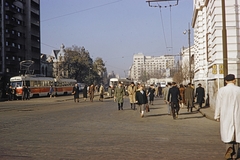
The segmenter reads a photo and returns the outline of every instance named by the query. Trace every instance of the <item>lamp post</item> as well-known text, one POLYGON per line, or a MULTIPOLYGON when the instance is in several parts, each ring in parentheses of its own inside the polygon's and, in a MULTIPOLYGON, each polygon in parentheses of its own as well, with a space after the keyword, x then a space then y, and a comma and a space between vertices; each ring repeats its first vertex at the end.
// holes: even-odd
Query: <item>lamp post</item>
POLYGON ((89 68, 89 82, 90 80, 90 70, 93 68, 89 68))
POLYGON ((190 31, 190 23, 189 26, 188 30, 187 30, 183 32, 184 34, 188 33, 188 38, 189 52, 189 79, 190 83, 192 83, 191 70, 191 50, 190 37, 191 32, 190 31))

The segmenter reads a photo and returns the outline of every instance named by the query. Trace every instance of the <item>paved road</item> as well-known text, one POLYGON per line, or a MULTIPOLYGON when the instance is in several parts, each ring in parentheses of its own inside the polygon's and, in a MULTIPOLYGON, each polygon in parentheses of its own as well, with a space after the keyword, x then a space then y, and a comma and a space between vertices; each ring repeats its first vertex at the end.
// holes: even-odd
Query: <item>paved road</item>
POLYGON ((175 120, 170 116, 167 115, 167 108, 161 99, 156 100, 150 111, 144 118, 140 118, 140 113, 130 109, 128 99, 126 99, 123 111, 118 111, 116 103, 111 99, 107 99, 103 102, 99 102, 96 97, 94 102, 86 102, 74 103, 71 97, 45 98, 32 99, 29 101, 13 101, 0 103, 0 160, 60 160, 123 160, 208 160, 224 160, 223 156, 225 148, 224 144, 221 142, 219 132, 219 123, 208 119, 204 117, 199 113, 195 111, 191 114, 186 112, 186 109, 181 110, 179 118, 175 120))

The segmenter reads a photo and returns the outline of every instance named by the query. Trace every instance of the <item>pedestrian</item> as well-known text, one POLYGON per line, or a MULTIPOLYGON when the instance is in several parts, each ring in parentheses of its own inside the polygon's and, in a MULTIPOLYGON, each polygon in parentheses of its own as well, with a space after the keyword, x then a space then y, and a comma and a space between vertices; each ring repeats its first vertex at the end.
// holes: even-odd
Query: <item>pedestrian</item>
POLYGON ((27 86, 24 86, 24 99, 27 100, 28 90, 27 86))
POLYGON ((149 102, 149 104, 153 105, 153 103, 155 95, 155 89, 153 84, 151 85, 150 86, 148 90, 149 102))
POLYGON ((54 93, 54 89, 52 85, 51 84, 49 91, 49 95, 51 99, 54 93))
POLYGON ((94 96, 95 88, 93 84, 92 83, 89 87, 88 91, 89 95, 90 101, 93 102, 94 96))
POLYGON ((26 86, 24 85, 23 84, 22 91, 22 100, 26 99, 26 94, 27 94, 26 90, 26 86))
POLYGON ((135 110, 136 96, 137 87, 135 86, 134 82, 130 82, 132 83, 128 86, 127 90, 128 94, 131 107, 131 109, 135 110))
POLYGON ((205 91, 203 87, 202 87, 200 83, 198 84, 198 88, 196 88, 196 92, 195 97, 197 98, 197 102, 199 106, 198 109, 202 108, 202 104, 204 101, 205 95, 205 91))
POLYGON ((74 102, 79 102, 79 88, 77 83, 76 83, 72 90, 72 94, 74 95, 74 102))
POLYGON ((112 97, 112 87, 110 85, 108 88, 108 96, 111 97, 112 97))
POLYGON ((163 90, 163 99, 167 105, 168 111, 168 115, 171 115, 172 113, 171 108, 171 104, 170 104, 167 102, 169 89, 170 89, 172 85, 169 81, 166 86, 163 90))
POLYGON ((103 101, 104 95, 104 88, 102 84, 101 84, 99 88, 99 101, 103 101))
POLYGON ((216 106, 214 118, 218 121, 220 121, 220 129, 221 139, 226 145, 226 149, 225 158, 234 160, 238 158, 238 151, 240 140, 240 118, 239 120, 240 114, 240 87, 235 85, 236 82, 235 75, 231 74, 228 74, 224 79, 226 83, 226 86, 220 88, 218 91, 216 99, 216 106))
POLYGON ((194 97, 194 89, 192 87, 191 83, 188 83, 188 85, 185 90, 185 95, 184 93, 185 101, 187 106, 187 110, 188 112, 192 112, 194 97))
POLYGON ((83 98, 85 102, 87 100, 88 86, 86 84, 83 89, 83 98))
POLYGON ((180 103, 180 107, 183 108, 185 103, 185 99, 184 95, 185 89, 183 85, 184 84, 180 84, 179 90, 180 92, 181 98, 180 103))
POLYGON ((9 85, 8 89, 7 87, 7 92, 6 92, 8 96, 8 101, 12 101, 13 99, 14 94, 13 96, 14 92, 11 85, 9 85))
POLYGON ((123 87, 121 82, 119 82, 117 87, 115 87, 114 94, 114 100, 117 102, 118 106, 118 110, 123 110, 123 106, 125 93, 125 88, 123 87))
POLYGON ((136 96, 135 100, 136 98, 136 103, 138 104, 141 116, 142 117, 144 117, 144 112, 146 109, 146 105, 148 105, 148 99, 146 93, 143 89, 143 88, 142 84, 141 87, 140 85, 136 92, 136 96))
POLYGON ((158 89, 158 95, 161 99, 162 97, 162 88, 159 84, 158 89))
POLYGON ((155 91, 154 95, 155 93, 155 97, 159 97, 158 92, 158 86, 155 86, 155 88, 154 86, 155 91))
POLYGON ((169 90, 168 92, 168 96, 167 100, 169 104, 170 102, 171 106, 172 113, 173 119, 174 119, 178 118, 179 110, 179 100, 181 100, 180 92, 178 86, 177 88, 176 82, 172 82, 172 86, 169 90))
POLYGON ((26 90, 27 94, 26 96, 26 100, 30 100, 30 96, 31 90, 29 86, 26 86, 26 90))

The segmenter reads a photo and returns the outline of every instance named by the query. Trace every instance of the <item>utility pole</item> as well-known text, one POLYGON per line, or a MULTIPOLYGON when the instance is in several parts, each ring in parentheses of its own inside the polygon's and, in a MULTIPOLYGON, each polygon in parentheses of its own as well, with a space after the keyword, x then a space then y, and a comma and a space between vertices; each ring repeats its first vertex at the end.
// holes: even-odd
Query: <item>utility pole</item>
POLYGON ((191 63, 192 65, 191 60, 191 49, 190 36, 191 32, 190 31, 190 24, 189 22, 188 30, 184 31, 183 34, 189 33, 188 34, 188 43, 189 47, 188 45, 189 49, 189 80, 191 84, 192 82, 192 73, 191 69, 192 71, 191 67, 191 63))
MULTIPOLYGON (((228 57, 227 44, 227 40, 226 25, 226 20, 225 5, 225 0, 221 0, 222 4, 222 39, 223 55, 223 75, 225 76, 223 76, 224 78, 227 74, 228 76, 228 57)), ((225 86, 225 81, 224 84, 225 86)))
POLYGON ((190 37, 190 23, 189 25, 188 33, 188 37, 189 51, 189 78, 191 84, 192 82, 192 77, 191 64, 191 50, 190 37))

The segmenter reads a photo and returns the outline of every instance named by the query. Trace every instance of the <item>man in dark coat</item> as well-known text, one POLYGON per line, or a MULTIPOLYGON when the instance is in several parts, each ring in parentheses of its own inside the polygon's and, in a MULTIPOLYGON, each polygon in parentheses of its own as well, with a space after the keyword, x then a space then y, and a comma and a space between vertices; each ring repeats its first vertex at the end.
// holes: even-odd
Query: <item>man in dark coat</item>
POLYGON ((204 100, 205 95, 205 91, 203 87, 202 87, 200 83, 198 85, 198 89, 197 87, 195 97, 197 97, 197 102, 199 105, 199 109, 202 108, 202 104, 204 100))
POLYGON ((14 91, 11 85, 7 88, 8 101, 12 101, 14 96, 14 91))
POLYGON ((79 89, 78 84, 74 84, 76 85, 73 87, 72 93, 74 96, 74 102, 77 102, 75 101, 79 102, 79 89))
POLYGON ((87 98, 88 88, 87 90, 88 86, 86 84, 83 89, 83 96, 85 102, 87 98))
POLYGON ((169 89, 167 101, 170 103, 171 103, 172 114, 174 119, 176 119, 178 117, 179 107, 179 100, 181 100, 180 92, 178 86, 177 88, 176 82, 172 82, 172 87, 169 89))

